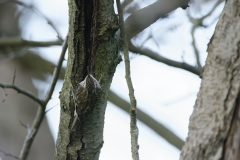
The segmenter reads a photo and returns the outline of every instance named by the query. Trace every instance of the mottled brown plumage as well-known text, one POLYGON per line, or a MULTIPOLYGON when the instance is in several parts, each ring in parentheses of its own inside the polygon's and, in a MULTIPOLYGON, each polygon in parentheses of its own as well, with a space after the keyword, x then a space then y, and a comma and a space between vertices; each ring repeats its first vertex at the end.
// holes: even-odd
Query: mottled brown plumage
POLYGON ((85 118, 86 114, 87 114, 90 112, 92 112, 95 107, 96 104, 95 103, 98 99, 101 92, 101 87, 98 81, 90 74, 88 74, 83 81, 78 84, 73 90, 73 96, 75 104, 76 116, 72 126, 71 129, 72 130, 76 123, 78 118, 81 117, 85 118))
POLYGON ((87 75, 85 79, 76 86, 75 93, 76 113, 77 111, 78 116, 83 115, 85 115, 90 111, 94 109, 94 106, 93 107, 92 104, 94 105, 94 101, 96 101, 98 98, 101 91, 101 87, 98 81, 97 81, 91 74, 87 75))

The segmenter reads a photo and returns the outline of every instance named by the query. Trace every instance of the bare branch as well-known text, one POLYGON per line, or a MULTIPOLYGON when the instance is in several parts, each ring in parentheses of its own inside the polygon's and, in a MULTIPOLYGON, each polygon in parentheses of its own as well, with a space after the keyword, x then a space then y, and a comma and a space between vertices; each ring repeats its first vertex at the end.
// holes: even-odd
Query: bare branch
POLYGON ((135 160, 139 160, 139 155, 138 151, 139 147, 138 142, 138 137, 139 131, 137 125, 137 102, 134 94, 134 90, 131 78, 130 71, 130 62, 129 58, 128 45, 127 38, 124 25, 123 13, 123 9, 122 11, 120 0, 117 0, 117 5, 119 17, 120 27, 123 48, 124 56, 125 68, 125 72, 126 76, 125 76, 127 83, 129 92, 129 96, 131 104, 130 112, 130 116, 131 122, 130 120, 131 138, 131 143, 132 159, 135 160))
POLYGON ((37 132, 38 132, 40 125, 44 119, 46 106, 51 97, 53 93, 53 91, 57 82, 58 78, 62 65, 67 48, 68 36, 67 36, 63 44, 63 46, 61 54, 59 59, 58 64, 54 71, 53 76, 53 77, 50 88, 46 96, 46 97, 40 107, 38 107, 37 115, 36 116, 30 130, 29 131, 26 137, 23 145, 21 151, 20 156, 20 160, 26 160, 27 157, 31 146, 37 132))
POLYGON ((11 157, 15 159, 19 159, 19 157, 13 155, 6 152, 2 150, 0 150, 0 152, 4 154, 6 156, 11 157))
POLYGON ((13 47, 27 47, 25 46, 32 47, 47 47, 55 45, 60 45, 58 46, 62 45, 62 42, 58 40, 54 41, 33 41, 25 40, 21 38, 17 37, 12 37, 14 38, 10 37, 12 38, 0 38, 0 47, 6 47, 4 46, 13 47))
MULTIPOLYGON (((166 140, 171 144, 180 150, 184 144, 184 141, 175 134, 162 124, 140 109, 138 107, 138 112, 137 110, 138 115, 137 116, 138 120, 139 120, 145 124, 158 134, 158 135, 162 137, 166 140)), ((129 111, 128 105, 129 106, 131 105, 126 101, 117 95, 114 91, 110 90, 109 93, 109 101, 111 102, 121 109, 128 113, 129 111)))
POLYGON ((47 94, 45 99, 44 100, 45 103, 47 104, 51 97, 53 92, 59 76, 62 66, 63 60, 64 62, 64 58, 68 45, 68 36, 67 36, 63 44, 63 46, 61 54, 59 59, 58 64, 54 71, 53 76, 53 77, 50 88, 47 94))
POLYGON ((170 66, 186 70, 197 75, 200 75, 201 72, 200 71, 197 67, 192 66, 184 62, 179 62, 168 59, 151 50, 147 49, 138 48, 134 46, 130 41, 129 43, 129 51, 133 52, 134 53, 138 53, 142 55, 144 55, 150 58, 159 62, 161 62, 170 66))
POLYGON ((196 27, 192 27, 191 32, 192 40, 192 44, 194 51, 195 56, 198 68, 200 71, 201 73, 202 69, 202 66, 200 62, 199 52, 196 46, 195 38, 194 35, 196 27))
POLYGON ((5 84, 0 82, 0 87, 4 89, 7 88, 11 88, 17 91, 17 92, 22 94, 26 96, 35 101, 41 105, 43 104, 43 101, 41 100, 36 96, 32 93, 16 86, 12 84, 5 84))
POLYGON ((16 75, 16 67, 15 69, 13 79, 12 85, 13 84, 14 86, 16 75))

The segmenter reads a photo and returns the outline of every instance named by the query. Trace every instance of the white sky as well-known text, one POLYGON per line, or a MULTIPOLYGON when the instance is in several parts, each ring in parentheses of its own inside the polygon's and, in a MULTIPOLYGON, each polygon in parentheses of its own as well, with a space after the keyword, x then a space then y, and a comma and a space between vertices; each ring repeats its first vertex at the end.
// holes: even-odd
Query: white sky
MULTIPOLYGON (((183 139, 187 137, 189 117, 191 113, 201 81, 199 77, 189 72, 171 67, 140 55, 131 55, 131 70, 133 83, 139 108, 147 113, 166 126, 183 139)), ((193 50, 191 46, 190 28, 191 26, 186 16, 186 12, 181 9, 177 9, 168 19, 159 20, 157 24, 151 25, 142 35, 146 37, 148 33, 152 33, 160 48, 150 39, 144 45, 158 52, 162 55, 175 60, 182 61, 182 55, 185 62, 194 65, 195 61, 193 50), (168 28, 173 26, 177 28, 173 31, 167 31, 168 28)), ((108 103, 105 120, 104 135, 104 145, 101 151, 100 160, 131 160, 130 144, 129 115, 110 103, 108 103)), ((141 159, 152 160, 160 159, 175 160, 179 159, 180 151, 171 145, 141 122, 138 122, 139 130, 139 142, 140 148, 139 153, 141 159)), ((66 36, 68 28, 68 11, 67 0, 43 0, 41 1, 34 1, 34 5, 46 16, 52 20, 55 24, 63 37, 66 36)), ((32 12, 30 22, 26 24, 21 24, 24 29, 23 37, 27 39, 38 40, 56 40, 56 34, 46 21, 32 12)), ((59 103, 58 94, 62 86, 62 82, 58 82, 53 97, 48 106, 49 108, 57 104, 57 106, 47 113, 48 121, 56 141, 59 119, 60 110, 59 103)), ((207 44, 213 33, 216 23, 210 27, 197 29, 195 36, 197 41, 197 47, 201 54, 201 61, 203 65, 207 56, 206 52, 207 44)), ((125 79, 124 64, 121 62, 118 66, 112 84, 111 89, 117 93, 126 100, 128 100, 128 92, 125 79)), ((61 47, 52 47, 50 48, 41 48, 40 50, 43 57, 56 63, 60 54, 61 47)), ((222 11, 223 3, 213 15, 212 20, 222 11)), ((33 80, 37 87, 50 84, 43 82, 39 86, 39 81, 33 80)), ((141 1, 141 7, 147 5, 146 1, 141 1)), ((212 23, 210 17, 206 23, 212 23)), ((144 42, 145 38, 137 42, 139 43, 144 42)), ((42 95, 43 91, 38 94, 42 95)), ((207 10, 209 8, 202 8, 207 10)))

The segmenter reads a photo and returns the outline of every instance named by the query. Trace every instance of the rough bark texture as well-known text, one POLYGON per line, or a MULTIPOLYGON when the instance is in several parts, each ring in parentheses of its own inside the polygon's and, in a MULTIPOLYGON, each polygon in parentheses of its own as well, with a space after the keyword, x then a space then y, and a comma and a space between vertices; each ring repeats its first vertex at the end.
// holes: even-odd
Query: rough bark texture
POLYGON ((221 15, 214 34, 208 48, 208 56, 205 67, 204 66, 203 78, 191 118, 190 117, 189 132, 188 137, 182 151, 180 159, 183 160, 220 160, 218 159, 235 160, 240 159, 239 154, 240 135, 239 132, 239 101, 240 73, 240 16, 240 0, 228 0, 221 15))
POLYGON ((114 34, 118 28, 117 19, 113 9, 113 1, 109 0, 93 1, 94 0, 86 1, 82 0, 78 1, 69 0, 69 53, 64 85, 60 94, 61 106, 61 116, 57 144, 54 158, 57 160, 67 159, 68 160, 85 159, 96 160, 99 158, 100 150, 103 144, 103 137, 104 115, 108 96, 108 92, 116 66, 120 61, 121 59, 118 53, 118 43, 114 38, 114 34), (79 125, 77 131, 71 132, 70 129, 74 119, 74 103, 71 94, 70 82, 75 86, 85 78, 87 74, 87 66, 89 66, 90 73, 98 80, 102 77, 100 84, 102 88, 102 93, 98 101, 96 102, 94 111, 86 115, 83 121, 79 125))

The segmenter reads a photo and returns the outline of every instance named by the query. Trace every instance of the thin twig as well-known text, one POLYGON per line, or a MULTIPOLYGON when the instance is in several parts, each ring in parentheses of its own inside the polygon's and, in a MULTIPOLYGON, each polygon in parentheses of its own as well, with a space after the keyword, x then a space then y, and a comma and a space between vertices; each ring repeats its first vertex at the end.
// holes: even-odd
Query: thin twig
POLYGON ((136 102, 137 104, 134 94, 134 90, 131 79, 130 72, 130 63, 128 49, 128 44, 125 30, 124 26, 123 13, 123 9, 122 11, 120 0, 117 0, 117 5, 119 17, 120 24, 120 28, 123 47, 124 56, 125 68, 126 76, 125 76, 127 83, 129 91, 129 95, 131 104, 130 113, 131 120, 130 125, 131 139, 131 143, 132 159, 135 160, 139 160, 139 155, 138 151, 139 147, 138 142, 138 135, 139 131, 137 125, 137 119, 136 115, 137 111, 136 102))
POLYGON ((3 98, 2 102, 3 104, 6 100, 7 94, 5 88, 3 88, 4 100, 3 98))
POLYGON ((8 46, 9 47, 27 47, 25 46, 32 47, 47 47, 57 45, 59 46, 62 45, 62 42, 58 40, 52 41, 33 41, 27 40, 17 37, 6 37, 4 38, 0 38, 0 47, 8 46))
POLYGON ((57 106, 59 104, 57 104, 47 110, 45 111, 45 115, 46 114, 51 110, 57 106))
POLYGON ((43 101, 36 96, 32 93, 16 86, 12 84, 8 84, 0 83, 0 87, 4 89, 7 88, 11 88, 17 91, 17 92, 22 94, 26 96, 35 101, 41 105, 42 105, 43 101))
POLYGON ((21 125, 22 126, 27 129, 29 128, 27 124, 26 126, 20 119, 19 121, 21 125))
POLYGON ((35 137, 37 132, 38 132, 40 125, 44 119, 46 106, 50 99, 53 93, 53 91, 57 82, 58 78, 62 65, 67 48, 67 46, 68 36, 67 36, 63 44, 63 46, 61 54, 59 59, 58 64, 54 71, 53 76, 53 77, 50 88, 47 94, 45 99, 43 101, 42 105, 39 107, 38 108, 37 114, 31 127, 26 137, 19 157, 20 157, 20 160, 26 160, 27 157, 29 153, 30 148, 35 137))
POLYGON ((68 36, 67 36, 63 44, 63 46, 61 54, 57 65, 54 71, 53 76, 53 77, 50 88, 44 100, 46 104, 47 104, 47 103, 50 99, 51 97, 57 82, 61 69, 63 61, 64 61, 64 57, 68 46, 68 36))
POLYGON ((15 159, 19 159, 19 157, 13 155, 2 150, 0 150, 0 152, 4 154, 6 156, 11 157, 15 159))
POLYGON ((13 84, 14 86, 16 75, 16 67, 15 69, 13 79, 12 85, 13 84))
POLYGON ((200 61, 199 52, 196 46, 196 44, 194 34, 197 27, 194 25, 191 30, 192 41, 192 45, 193 47, 196 60, 198 69, 199 69, 201 73, 202 70, 202 66, 200 61))

